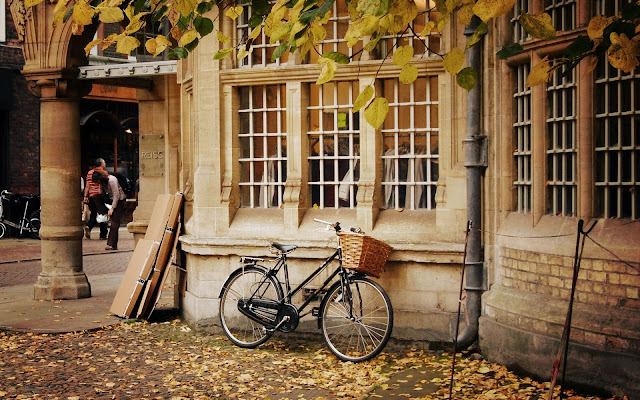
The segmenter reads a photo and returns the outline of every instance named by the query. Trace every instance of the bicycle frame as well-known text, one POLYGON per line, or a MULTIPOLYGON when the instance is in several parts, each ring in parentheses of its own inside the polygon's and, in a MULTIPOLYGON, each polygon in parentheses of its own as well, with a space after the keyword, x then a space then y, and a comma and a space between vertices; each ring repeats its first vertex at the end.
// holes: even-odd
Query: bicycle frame
POLYGON ((277 274, 284 268, 284 281, 286 289, 283 299, 279 299, 280 304, 288 304, 292 305, 297 309, 298 313, 302 312, 315 298, 322 290, 326 288, 333 279, 339 274, 343 276, 346 272, 341 263, 341 248, 339 246, 334 253, 324 261, 322 265, 309 275, 305 280, 292 290, 291 288, 288 271, 287 258, 287 254, 282 254, 277 258, 275 267, 269 269, 264 281, 259 285, 251 296, 252 297, 256 295, 263 283, 265 283, 269 276, 273 276, 277 278, 277 274), (339 266, 335 270, 323 283, 320 287, 315 290, 311 296, 300 306, 295 306, 292 302, 292 298, 304 288, 323 271, 336 259, 340 262, 339 266))

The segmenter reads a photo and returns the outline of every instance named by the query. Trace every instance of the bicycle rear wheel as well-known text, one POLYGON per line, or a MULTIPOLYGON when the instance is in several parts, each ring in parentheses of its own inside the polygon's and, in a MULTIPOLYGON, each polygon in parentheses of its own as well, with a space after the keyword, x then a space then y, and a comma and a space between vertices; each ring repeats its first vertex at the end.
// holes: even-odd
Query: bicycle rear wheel
MULTIPOLYGON (((239 304, 250 299, 263 299, 275 301, 283 297, 281 286, 275 278, 267 275, 265 269, 255 266, 245 266, 233 272, 223 287, 220 297, 220 305, 219 312, 222 329, 230 340, 238 346, 246 348, 254 348, 265 342, 272 333, 266 329, 264 325, 242 313, 239 309, 239 304)), ((256 307, 252 310, 274 326, 278 310, 256 307)))
POLYGON ((329 349, 340 359, 344 361, 359 362, 369 360, 380 353, 389 340, 393 325, 393 312, 391 303, 386 293, 379 284, 365 277, 351 277, 349 281, 349 288, 344 288, 340 281, 334 284, 329 290, 323 299, 320 310, 322 334, 329 349))

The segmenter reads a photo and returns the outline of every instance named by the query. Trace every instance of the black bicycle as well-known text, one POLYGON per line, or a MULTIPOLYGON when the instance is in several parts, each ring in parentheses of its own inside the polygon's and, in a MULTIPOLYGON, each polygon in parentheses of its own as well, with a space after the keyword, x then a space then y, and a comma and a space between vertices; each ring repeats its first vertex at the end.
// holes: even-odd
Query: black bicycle
POLYGON ((368 278, 364 273, 351 270, 343 267, 340 239, 342 235, 353 235, 359 233, 342 233, 340 224, 314 219, 335 231, 338 238, 337 250, 300 284, 292 290, 289 280, 287 257, 298 246, 271 243, 271 251, 276 254, 273 268, 263 267, 264 258, 242 257, 243 266, 234 271, 223 285, 220 295, 220 322, 225 333, 234 344, 246 348, 254 348, 265 342, 275 331, 288 332, 295 330, 301 318, 311 313, 318 318, 318 326, 329 349, 341 360, 355 362, 366 361, 378 355, 389 341, 393 325, 393 310, 388 295, 378 283, 368 278), (314 293, 299 307, 291 303, 293 297, 333 262, 337 260, 338 266, 314 293), (301 314, 328 285, 329 288, 323 296, 319 307, 314 307, 305 314, 301 314), (278 275, 281 270, 284 275, 284 291, 278 275))
POLYGON ((4 237, 10 227, 17 231, 19 236, 26 234, 30 237, 35 239, 39 239, 39 231, 41 226, 40 211, 39 207, 40 199, 38 195, 30 194, 26 195, 14 194, 6 190, 2 190, 0 194, 0 238, 4 237))

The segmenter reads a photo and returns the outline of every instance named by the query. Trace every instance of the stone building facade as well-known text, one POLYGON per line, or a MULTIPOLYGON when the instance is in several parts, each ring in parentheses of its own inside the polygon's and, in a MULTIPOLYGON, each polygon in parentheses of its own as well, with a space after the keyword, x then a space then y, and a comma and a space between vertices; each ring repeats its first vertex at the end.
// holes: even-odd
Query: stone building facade
MULTIPOLYGON (((313 54, 304 58, 295 53, 277 62, 270 61, 274 47, 262 38, 248 58, 211 61, 222 45, 213 34, 204 38, 189 58, 179 63, 177 77, 156 77, 152 89, 138 90, 140 154, 152 155, 141 162, 139 204, 129 228, 138 237, 145 233, 157 193, 185 192, 184 231, 180 241, 187 268, 186 292, 181 299, 183 317, 197 329, 218 330, 218 296, 224 280, 239 264, 239 255, 266 256, 269 240, 300 245, 291 257, 294 284, 331 252, 332 235, 316 231, 315 218, 361 227, 367 233, 390 244, 394 249, 380 282, 390 295, 395 311, 394 339, 452 341, 467 222, 467 193, 464 143, 466 94, 443 69, 439 55, 466 41, 460 24, 453 20, 445 32, 428 38, 427 46, 408 37, 400 42, 414 46, 419 77, 412 86, 398 83, 399 68, 380 56, 393 51, 390 39, 378 52, 361 52, 352 64, 340 67, 333 82, 320 87, 315 84, 320 69, 313 54), (381 128, 374 131, 352 107, 358 91, 371 84, 390 101, 389 116, 381 128)), ((512 15, 498 19, 483 41, 481 76, 481 133, 486 136, 487 150, 480 203, 483 252, 482 314, 479 323, 479 347, 491 359, 548 380, 559 343, 570 294, 578 221, 598 222, 585 244, 577 285, 567 377, 572 382, 634 397, 640 392, 639 312, 640 146, 636 74, 623 74, 600 63, 592 70, 587 60, 565 77, 556 75, 550 83, 526 89, 523 81, 533 65, 546 56, 555 57, 585 29, 592 15, 617 13, 626 1, 554 0, 517 0, 516 10, 549 13, 559 33, 554 41, 540 41, 525 37, 512 15), (521 42, 526 52, 505 61, 497 59, 495 51, 515 41, 521 42)), ((55 143, 76 143, 77 130, 59 130, 52 116, 62 113, 71 121, 79 120, 74 103, 83 90, 64 74, 65 65, 79 65, 77 49, 83 47, 60 26, 51 34, 53 46, 64 49, 60 60, 29 59, 24 72, 40 86, 46 138, 43 165, 52 185, 70 189, 75 184, 59 172, 76 172, 79 159, 59 160, 55 143)), ((35 289, 43 298, 69 295, 61 287, 85 294, 79 250, 82 233, 79 220, 46 204, 60 204, 58 191, 48 186, 43 215, 43 272, 35 289)), ((321 51, 350 51, 339 38, 348 18, 343 2, 337 1, 321 51)), ((249 33, 246 19, 215 18, 215 29, 236 39, 249 33)), ((413 22, 416 31, 435 15, 426 13, 413 22)), ((49 4, 40 4, 40 17, 51 17, 49 4)))

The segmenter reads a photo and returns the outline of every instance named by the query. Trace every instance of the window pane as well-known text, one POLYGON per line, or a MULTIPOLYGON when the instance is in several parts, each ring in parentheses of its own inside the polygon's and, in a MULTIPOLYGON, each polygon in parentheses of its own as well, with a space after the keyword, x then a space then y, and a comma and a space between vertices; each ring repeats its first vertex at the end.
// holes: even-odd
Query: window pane
POLYGON ((240 123, 239 127, 240 159, 240 183, 241 207, 259 208, 281 207, 286 175, 286 155, 285 108, 285 85, 270 85, 266 86, 242 87, 237 89, 240 97, 247 96, 246 102, 239 102, 247 105, 238 109, 240 123))
MULTIPOLYGON (((596 209, 597 215, 608 218, 627 218, 638 219, 640 212, 637 205, 640 191, 640 174, 637 169, 640 162, 640 118, 640 100, 636 97, 640 95, 640 76, 634 72, 627 74, 612 68, 606 68, 606 73, 595 76, 595 97, 607 106, 599 108, 594 120, 595 134, 595 159, 596 209)), ((611 1, 609 11, 618 12, 625 2, 611 1)), ((602 12, 605 6, 604 2, 598 2, 598 11, 602 12)), ((598 63, 607 63, 602 58, 598 63)))
POLYGON ((530 120, 530 110, 531 90, 525 86, 526 79, 529 73, 529 64, 523 64, 515 67, 516 83, 516 87, 514 95, 515 108, 516 112, 513 126, 514 138, 514 150, 513 154, 516 170, 514 175, 516 179, 513 183, 517 195, 516 202, 516 211, 521 212, 530 212, 531 197, 531 167, 529 161, 531 157, 530 134, 531 121, 530 120))
POLYGON ((339 82, 333 81, 320 86, 310 85, 310 97, 308 109, 309 117, 308 133, 309 137, 309 150, 310 184, 312 203, 315 207, 323 208, 356 207, 357 183, 359 179, 359 115, 352 113, 352 105, 358 93, 358 85, 357 81, 339 82))
POLYGON ((548 180, 547 184, 548 198, 547 209, 550 214, 570 216, 575 215, 576 207, 576 120, 575 103, 576 95, 575 70, 563 77, 564 67, 554 73, 552 80, 547 87, 547 100, 549 106, 547 116, 547 130, 548 134, 547 149, 548 180))
POLYGON ((436 207, 435 200, 436 185, 439 177, 438 134, 437 114, 432 113, 438 102, 437 79, 433 77, 420 77, 412 85, 403 85, 396 79, 386 79, 382 81, 383 94, 389 102, 389 114, 382 128, 384 144, 383 167, 383 207, 390 209, 432 209, 436 207), (422 114, 428 118, 413 118, 422 114))

